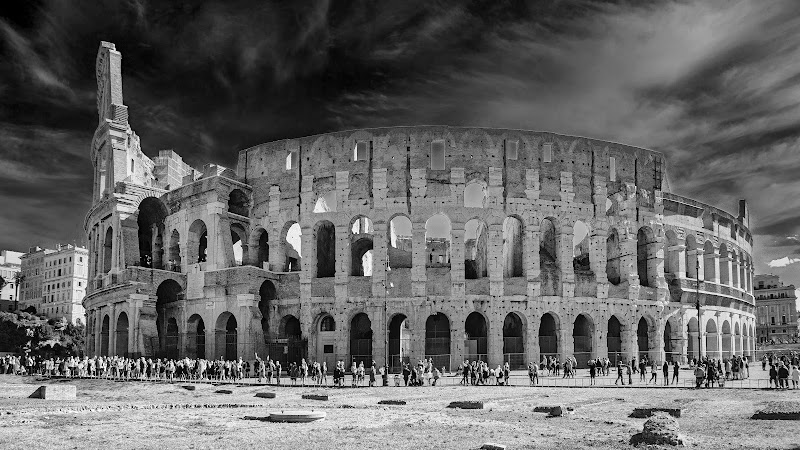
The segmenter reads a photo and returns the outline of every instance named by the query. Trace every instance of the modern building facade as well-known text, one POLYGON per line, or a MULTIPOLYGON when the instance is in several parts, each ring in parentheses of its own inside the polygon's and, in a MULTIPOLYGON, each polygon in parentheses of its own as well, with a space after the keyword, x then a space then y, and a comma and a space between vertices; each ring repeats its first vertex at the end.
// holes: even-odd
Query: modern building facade
POLYGON ((777 275, 767 274, 769 275, 755 275, 754 280, 754 292, 756 303, 757 329, 758 343, 782 343, 787 342, 798 336, 798 322, 797 299, 794 284, 784 285, 777 275))
POLYGON ((84 302, 88 318, 90 354, 250 358, 256 353, 284 360, 357 361, 397 364, 402 360, 433 358, 437 365, 453 367, 467 358, 522 366, 545 356, 576 357, 581 364, 594 357, 626 358, 646 355, 659 361, 706 355, 722 358, 754 351, 755 328, 749 212, 743 200, 736 216, 717 208, 670 192, 663 153, 594 139, 522 130, 428 126, 353 130, 272 142, 241 150, 235 171, 211 164, 198 171, 187 166, 171 151, 152 160, 145 156, 130 125, 122 96, 121 53, 104 41, 96 58, 99 122, 90 150, 95 171, 94 202, 84 221, 89 244, 89 290, 84 302))
POLYGON ((36 311, 40 311, 43 297, 42 286, 44 259, 45 255, 54 251, 36 246, 29 248, 28 252, 21 256, 21 271, 24 277, 20 292, 20 309, 24 310, 30 308, 36 311))
POLYGON ((15 310, 18 305, 18 293, 16 275, 20 271, 21 259, 22 253, 5 250, 0 251, 0 276, 4 281, 2 288, 0 288, 0 311, 10 312, 15 310))
POLYGON ((55 249, 45 249, 38 247, 32 247, 22 258, 22 271, 25 276, 21 293, 21 309, 33 308, 36 312, 51 318, 59 318, 63 317, 73 323, 81 322, 85 323, 85 314, 82 303, 87 287, 88 265, 88 249, 68 244, 58 244, 55 249))

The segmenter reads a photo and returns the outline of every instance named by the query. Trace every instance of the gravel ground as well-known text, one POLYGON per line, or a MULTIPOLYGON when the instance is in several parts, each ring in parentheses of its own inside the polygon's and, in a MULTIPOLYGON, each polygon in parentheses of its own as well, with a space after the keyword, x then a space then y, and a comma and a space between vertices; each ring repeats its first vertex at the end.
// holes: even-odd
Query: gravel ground
POLYGON ((72 380, 78 391, 78 401, 49 401, 19 397, 27 384, 31 393, 39 385, 60 381, 37 381, 32 378, 0 375, 0 448, 118 449, 175 448, 227 448, 334 449, 345 448, 474 449, 488 441, 506 445, 509 449, 524 448, 537 449, 628 448, 630 436, 641 431, 645 419, 628 418, 636 406, 682 406, 684 415, 678 420, 689 447, 740 448, 799 448, 800 423, 788 421, 750 420, 755 410, 769 402, 787 400, 800 402, 800 391, 778 391, 747 389, 620 388, 508 387, 464 387, 458 386, 343 389, 196 384, 196 391, 189 391, 176 384, 95 380, 72 380), (326 411, 326 420, 307 424, 281 424, 248 419, 283 410, 309 410, 326 411), (479 400, 491 403, 491 410, 456 410, 445 407, 454 400, 479 400), (533 411, 534 406, 563 405, 575 410, 555 419, 533 411), (328 393, 330 401, 302 400, 301 395, 312 393, 328 393), (377 405, 383 399, 407 400, 406 406, 377 405), (255 393, 264 391, 277 392, 275 399, 255 398, 255 393), (219 388, 231 389, 234 394, 216 394, 219 388))

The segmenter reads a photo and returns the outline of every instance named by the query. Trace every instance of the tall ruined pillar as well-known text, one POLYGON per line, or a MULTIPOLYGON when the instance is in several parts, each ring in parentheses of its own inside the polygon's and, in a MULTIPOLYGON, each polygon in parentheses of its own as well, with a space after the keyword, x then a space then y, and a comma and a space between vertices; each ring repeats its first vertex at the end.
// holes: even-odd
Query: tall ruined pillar
POLYGON ((575 283, 575 279, 573 262, 574 246, 573 248, 574 233, 572 225, 563 224, 557 238, 557 242, 559 255, 558 260, 561 272, 562 292, 562 297, 574 297, 575 283))
POLYGON ((492 224, 488 226, 487 261, 488 259, 488 272, 490 284, 490 296, 498 297, 503 295, 504 278, 503 277, 503 225, 502 224, 492 224))
POLYGON ((529 223, 526 229, 526 249, 530 249, 526 252, 526 266, 525 271, 528 285, 527 289, 528 299, 530 301, 540 296, 541 290, 540 237, 540 228, 538 224, 534 225, 529 223))
POLYGON ((412 282, 412 296, 417 297, 424 297, 426 294, 426 288, 427 276, 426 272, 427 258, 427 248, 425 238, 425 222, 412 222, 412 268, 411 272, 412 282))
POLYGON ((465 295, 465 232, 464 223, 456 222, 452 222, 451 236, 452 240, 451 245, 451 296, 454 299, 463 299, 465 295))
POLYGON ((372 284, 372 296, 375 298, 383 298, 386 296, 387 280, 388 254, 388 248, 389 244, 388 240, 387 223, 384 219, 377 219, 373 224, 373 245, 372 274, 371 278, 372 284))

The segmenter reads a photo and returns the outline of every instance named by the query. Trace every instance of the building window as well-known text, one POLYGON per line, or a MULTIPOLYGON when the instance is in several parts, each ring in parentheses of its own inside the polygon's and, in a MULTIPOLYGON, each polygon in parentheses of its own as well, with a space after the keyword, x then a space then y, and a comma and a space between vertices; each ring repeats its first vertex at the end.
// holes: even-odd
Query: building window
POLYGON ((444 140, 436 140, 431 143, 430 157, 431 161, 431 166, 430 166, 432 170, 445 170, 445 161, 444 140))
POLYGON ((506 160, 518 160, 518 141, 506 141, 506 160))
POLYGON ((290 151, 287 156, 286 159, 286 170, 291 170, 296 168, 298 164, 298 152, 296 151, 290 151))
POLYGON ((367 161, 367 142, 358 141, 355 146, 353 156, 353 161, 367 161))
POLYGON ((775 318, 773 315, 771 318, 771 324, 774 325, 775 325, 775 318))
POLYGON ((786 317, 784 314, 782 317, 781 323, 785 325, 787 323, 786 321, 786 317))
POLYGON ((609 160, 609 180, 613 182, 614 181, 616 181, 616 164, 615 157, 610 157, 609 160))
POLYGON ((79 257, 79 262, 80 262, 84 261, 82 259, 82 257, 83 256, 79 257))
POLYGON ((550 143, 546 143, 544 144, 543 145, 543 162, 548 163, 552 162, 552 144, 550 143))

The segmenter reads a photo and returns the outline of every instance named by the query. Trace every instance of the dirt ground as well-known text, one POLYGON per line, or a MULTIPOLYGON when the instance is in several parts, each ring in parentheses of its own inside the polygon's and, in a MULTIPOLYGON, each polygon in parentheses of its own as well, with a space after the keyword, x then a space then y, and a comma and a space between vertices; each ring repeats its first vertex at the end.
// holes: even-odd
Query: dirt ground
POLYGON ((645 419, 628 418, 636 406, 680 406, 684 410, 679 422, 689 447, 725 449, 800 448, 800 423, 788 421, 759 421, 749 419, 756 409, 767 402, 781 400, 800 401, 800 391, 774 391, 750 389, 619 388, 485 387, 442 386, 438 387, 312 388, 197 384, 194 392, 181 387, 187 383, 118 382, 103 380, 71 380, 77 387, 78 401, 55 401, 23 398, 23 394, 43 384, 60 383, 56 380, 38 381, 34 378, 3 375, 0 379, 0 449, 58 448, 63 449, 113 448, 220 449, 240 448, 313 449, 319 448, 476 449, 488 441, 505 445, 510 449, 537 449, 628 448, 630 436, 641 431, 645 419), (305 424, 280 424, 248 419, 283 410, 311 410, 326 411, 326 420, 305 424), (453 400, 480 400, 491 403, 491 410, 458 410, 445 408, 453 400), (574 412, 554 419, 533 411, 535 406, 560 405, 574 407, 574 412), (301 394, 328 393, 330 401, 302 400, 301 394), (407 400, 407 406, 378 406, 381 399, 407 400), (255 398, 256 392, 276 392, 276 399, 255 398), (214 393, 219 389, 231 389, 233 394, 214 393))

